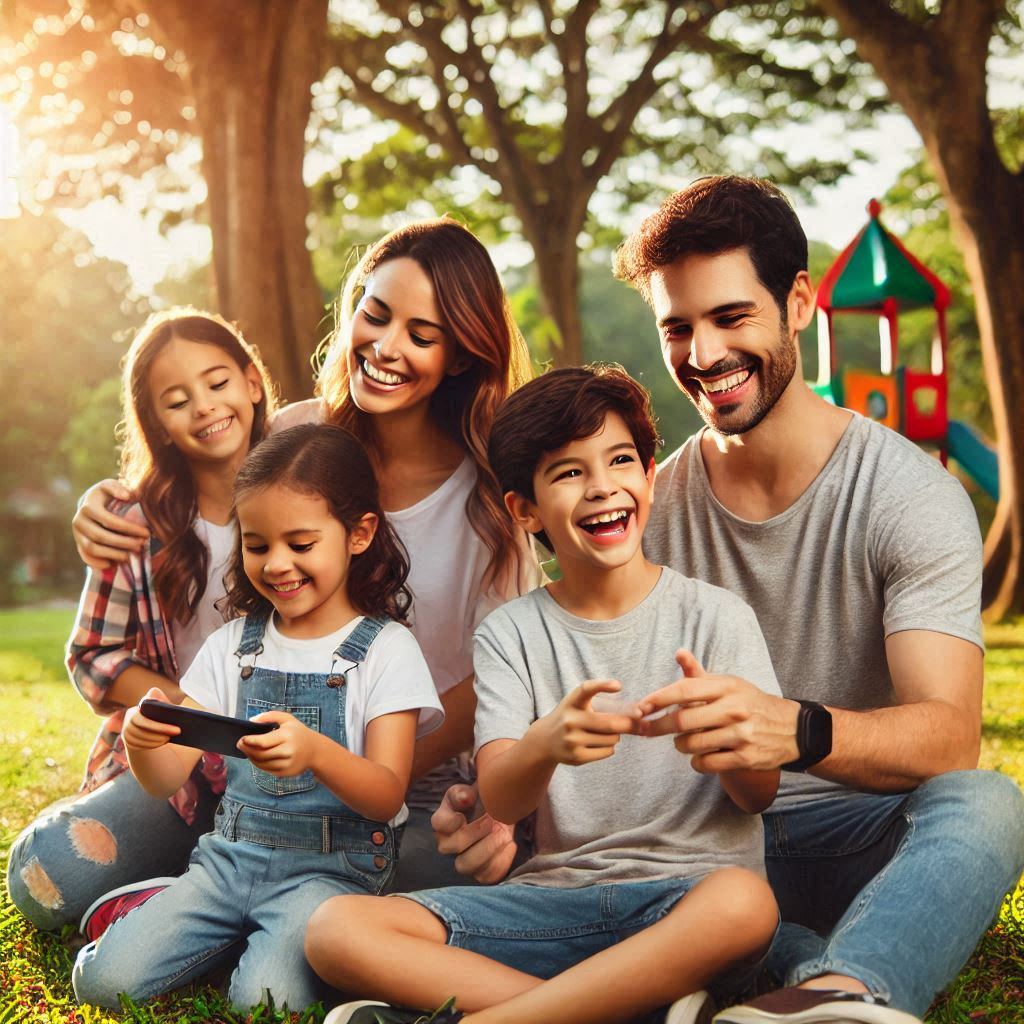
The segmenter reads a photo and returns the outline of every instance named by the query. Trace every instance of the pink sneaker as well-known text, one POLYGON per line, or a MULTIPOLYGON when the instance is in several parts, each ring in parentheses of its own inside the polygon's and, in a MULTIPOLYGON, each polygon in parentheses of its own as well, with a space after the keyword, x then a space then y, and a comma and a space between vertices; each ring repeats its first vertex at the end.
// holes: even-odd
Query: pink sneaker
POLYGON ((97 940, 113 922, 146 902, 177 879, 171 877, 157 877, 123 885, 106 893, 93 902, 81 917, 80 930, 90 942, 97 940))

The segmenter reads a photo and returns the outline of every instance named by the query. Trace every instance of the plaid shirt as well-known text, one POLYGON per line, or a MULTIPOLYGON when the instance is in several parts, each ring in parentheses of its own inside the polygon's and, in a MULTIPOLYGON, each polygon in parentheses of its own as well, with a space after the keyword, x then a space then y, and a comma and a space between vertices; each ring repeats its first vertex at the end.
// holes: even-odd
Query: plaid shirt
MULTIPOLYGON (((121 734, 125 710, 107 702, 107 690, 124 670, 136 664, 176 681, 179 675, 173 644, 173 624, 163 615, 153 577, 160 563, 162 542, 152 535, 146 551, 132 554, 127 561, 101 572, 89 568, 77 615, 77 625, 68 643, 66 661, 71 681, 80 694, 98 713, 110 712, 90 751, 81 790, 89 792, 129 768, 121 734)), ((215 793, 223 792, 226 772, 222 757, 205 753, 184 786, 169 800, 187 824, 193 824, 201 787, 209 787, 215 793)), ((110 509, 132 522, 149 527, 140 504, 116 503, 110 509)))

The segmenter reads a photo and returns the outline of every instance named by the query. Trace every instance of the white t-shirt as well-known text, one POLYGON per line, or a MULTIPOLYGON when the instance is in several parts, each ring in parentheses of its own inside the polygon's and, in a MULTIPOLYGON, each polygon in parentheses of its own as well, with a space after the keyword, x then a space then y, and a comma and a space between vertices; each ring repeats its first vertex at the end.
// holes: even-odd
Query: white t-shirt
POLYGON ((205 639, 224 624, 224 617, 215 605, 225 596, 224 577, 234 548, 237 534, 234 521, 221 525, 197 517, 193 525, 194 532, 210 553, 206 587, 193 617, 186 624, 174 623, 174 649, 180 675, 184 675, 195 658, 205 639))
MULTIPOLYGON (((347 749, 362 757, 367 723, 383 715, 416 708, 420 709, 417 738, 440 727, 444 716, 428 669, 414 637, 406 627, 392 621, 385 625, 370 647, 363 662, 354 666, 343 659, 333 660, 333 653, 361 620, 359 616, 332 634, 311 640, 291 638, 281 634, 270 617, 263 640, 263 650, 256 661, 257 667, 294 673, 348 671, 345 676, 347 749)), ((244 619, 236 619, 221 627, 206 640, 180 684, 185 693, 209 711, 235 716, 241 671, 235 653, 241 641, 244 619)), ((408 815, 404 807, 391 824, 400 825, 408 815)))

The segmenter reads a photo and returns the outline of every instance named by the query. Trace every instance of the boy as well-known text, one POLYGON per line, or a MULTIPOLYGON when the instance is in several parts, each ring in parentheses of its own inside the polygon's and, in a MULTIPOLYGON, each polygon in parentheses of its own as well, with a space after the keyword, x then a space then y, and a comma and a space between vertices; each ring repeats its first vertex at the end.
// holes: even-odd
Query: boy
POLYGON ((433 1021, 437 1024, 496 1024, 508 1021, 621 1022, 673 1002, 666 1021, 683 1024, 708 1021, 713 1008, 702 987, 729 965, 762 956, 777 926, 777 908, 763 875, 763 840, 758 812, 772 803, 779 770, 742 769, 716 775, 715 752, 681 758, 667 738, 645 738, 642 716, 701 701, 701 665, 756 681, 772 694, 779 691, 756 619, 739 598, 646 561, 640 548, 653 488, 656 436, 647 393, 620 368, 556 370, 522 388, 498 411, 488 454, 513 519, 557 554, 562 579, 494 611, 475 634, 477 768, 482 802, 491 815, 510 824, 536 812, 534 855, 500 886, 431 890, 391 899, 345 897, 322 904, 309 923, 306 946, 311 965, 328 982, 347 991, 364 991, 403 1006, 436 1006, 453 992, 457 1001, 426 1017, 398 1006, 349 1004, 330 1013, 329 1024, 433 1021))

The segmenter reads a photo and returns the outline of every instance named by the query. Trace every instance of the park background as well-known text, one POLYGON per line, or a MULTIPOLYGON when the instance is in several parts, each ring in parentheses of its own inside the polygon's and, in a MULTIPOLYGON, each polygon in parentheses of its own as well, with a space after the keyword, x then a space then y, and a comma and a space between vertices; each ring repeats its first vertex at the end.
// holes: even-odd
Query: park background
MULTIPOLYGON (((780 3, 449 0, 415 3, 363 0, 0 0, 0 682, 5 714, 0 755, 0 852, 48 801, 75 790, 96 722, 65 681, 61 651, 82 577, 67 530, 76 495, 117 467, 118 365, 134 330, 151 310, 185 302, 222 312, 259 346, 288 399, 310 395, 310 355, 332 326, 331 304, 358 248, 408 219, 450 212, 479 234, 495 257, 538 368, 590 360, 619 360, 651 389, 668 452, 700 422, 663 369, 650 310, 609 271, 613 248, 666 193, 705 173, 751 173, 774 179, 792 196, 811 240, 811 274, 816 280, 867 219, 867 200, 881 198, 883 222, 951 288, 950 416, 971 423, 999 447, 1001 480, 998 506, 966 481, 986 534, 987 658, 983 763, 1024 781, 1024 572, 1024 403, 1024 245, 1024 62, 1019 0, 796 0, 780 3)), ((75 1021, 66 980, 71 936, 49 941, 30 933, 5 901, 0 906, 0 1021, 75 1021)), ((1020 892, 931 1021, 1024 1021, 1024 941, 1020 892)), ((837 321, 843 361, 877 369, 878 333, 872 317, 837 321)), ((926 309, 900 318, 903 361, 926 364, 935 315, 926 309)), ((134 1020, 231 1018, 214 996, 202 996, 155 1011, 130 1009, 134 1020)), ((816 324, 801 339, 806 378, 817 375, 816 324)))

